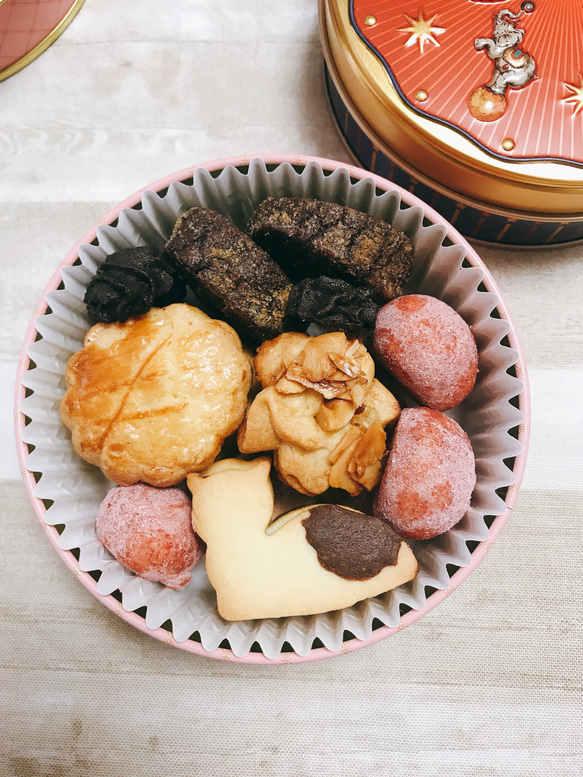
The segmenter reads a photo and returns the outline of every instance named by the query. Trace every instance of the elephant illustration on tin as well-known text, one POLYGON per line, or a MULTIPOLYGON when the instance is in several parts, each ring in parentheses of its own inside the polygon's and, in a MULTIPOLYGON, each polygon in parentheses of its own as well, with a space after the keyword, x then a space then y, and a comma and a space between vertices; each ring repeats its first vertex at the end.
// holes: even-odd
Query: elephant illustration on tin
POLYGON ((522 3, 521 9, 517 14, 505 8, 493 16, 493 39, 479 38, 473 42, 477 51, 485 50, 488 56, 494 62, 494 69, 490 82, 477 88, 470 97, 469 104, 470 114, 481 121, 495 121, 505 112, 507 105, 506 93, 508 88, 521 89, 528 85, 536 76, 536 64, 534 58, 519 48, 526 31, 515 26, 524 13, 533 13, 534 3, 528 0, 522 3))

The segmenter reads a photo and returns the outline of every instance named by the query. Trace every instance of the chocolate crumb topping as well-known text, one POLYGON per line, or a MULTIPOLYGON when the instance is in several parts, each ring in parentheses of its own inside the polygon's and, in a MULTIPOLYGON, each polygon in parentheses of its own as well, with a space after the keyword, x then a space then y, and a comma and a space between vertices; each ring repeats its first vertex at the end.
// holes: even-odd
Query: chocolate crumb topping
POLYGON ((339 505, 323 504, 312 507, 309 516, 302 521, 308 542, 316 551, 320 565, 327 570, 347 580, 367 580, 379 574, 384 567, 396 565, 402 538, 382 520, 339 505))

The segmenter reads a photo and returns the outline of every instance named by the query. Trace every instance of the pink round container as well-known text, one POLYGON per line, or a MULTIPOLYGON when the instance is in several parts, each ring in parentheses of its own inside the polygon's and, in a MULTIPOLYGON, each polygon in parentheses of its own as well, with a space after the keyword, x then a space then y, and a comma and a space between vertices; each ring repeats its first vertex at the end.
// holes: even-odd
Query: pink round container
MULTIPOLYGON (((527 456, 530 422, 530 401, 524 356, 518 335, 505 302, 495 281, 481 259, 465 239, 438 214, 416 197, 387 180, 360 169, 349 167, 339 162, 312 157, 284 155, 252 155, 217 160, 187 168, 167 176, 130 196, 114 208, 86 233, 67 255, 46 286, 27 331, 18 370, 16 397, 16 438, 24 482, 37 517, 60 558, 90 592, 109 609, 128 623, 152 637, 193 653, 222 660, 255 664, 286 664, 317 660, 348 653, 379 641, 410 625, 432 610, 453 592, 475 569, 497 538, 511 513, 523 475, 527 456), (479 288, 492 302, 491 322, 496 325, 503 321, 505 328, 504 344, 509 356, 509 363, 504 372, 512 371, 515 391, 501 399, 510 409, 512 420, 506 432, 514 452, 508 474, 508 484, 500 501, 500 509, 486 517, 482 540, 470 542, 468 560, 426 597, 421 606, 403 607, 407 611, 399 617, 395 625, 375 627, 363 638, 341 632, 343 636, 334 649, 322 645, 322 640, 314 639, 307 649, 298 650, 282 648, 277 652, 254 648, 233 650, 233 645, 223 642, 212 649, 205 648, 199 635, 177 639, 171 631, 161 626, 152 627, 137 606, 131 612, 123 607, 119 592, 99 593, 96 575, 82 569, 76 553, 61 546, 58 525, 51 525, 45 520, 52 500, 36 468, 38 460, 31 456, 30 425, 31 419, 30 400, 36 393, 28 387, 36 366, 31 364, 30 349, 38 338, 48 306, 47 295, 62 286, 64 269, 79 264, 80 247, 99 243, 100 227, 117 225, 127 209, 140 211, 153 192, 164 198, 174 183, 196 186, 197 176, 208 171, 208 180, 236 175, 244 189, 251 170, 260 171, 259 180, 267 182, 273 174, 293 184, 299 178, 309 178, 316 191, 331 177, 344 178, 348 187, 370 187, 373 199, 391 193, 400 200, 399 213, 409 215, 421 208, 423 227, 416 236, 420 253, 424 253, 423 235, 432 235, 437 227, 442 245, 458 247, 464 266, 480 272, 479 288)), ((459 306, 465 308, 463 297, 459 306)))

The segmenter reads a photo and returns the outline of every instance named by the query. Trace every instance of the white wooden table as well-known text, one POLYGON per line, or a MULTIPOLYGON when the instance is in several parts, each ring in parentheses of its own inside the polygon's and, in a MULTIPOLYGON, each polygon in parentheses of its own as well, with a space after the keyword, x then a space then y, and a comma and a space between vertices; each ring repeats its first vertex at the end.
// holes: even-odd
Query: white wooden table
POLYGON ((0 522, 0 775, 4 777, 154 775, 334 777, 341 775, 391 775, 395 777, 578 776, 583 774, 582 454, 583 424, 583 246, 531 252, 492 247, 478 249, 501 287, 522 338, 530 374, 533 407, 531 448, 526 475, 513 515, 483 563, 451 597, 417 623, 384 641, 344 657, 293 666, 246 666, 191 655, 138 632, 100 605, 59 561, 34 514, 21 481, 13 435, 14 377, 25 330, 44 286, 70 248, 112 205, 151 181, 196 162, 255 152, 301 153, 350 161, 327 108, 315 0, 275 3, 264 0, 176 0, 164 4, 150 0, 88 0, 73 24, 44 55, 0 86, 0 522))

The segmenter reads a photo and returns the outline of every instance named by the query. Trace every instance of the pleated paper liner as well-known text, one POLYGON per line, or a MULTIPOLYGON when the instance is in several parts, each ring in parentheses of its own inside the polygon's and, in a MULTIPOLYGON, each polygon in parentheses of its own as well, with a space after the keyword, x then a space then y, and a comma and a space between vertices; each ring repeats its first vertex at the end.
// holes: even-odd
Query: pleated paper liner
POLYGON ((18 395, 17 432, 25 479, 33 505, 59 555, 93 594, 115 613, 146 633, 195 653, 251 663, 304 661, 335 655, 370 644, 418 619, 448 595, 477 565, 509 516, 524 469, 528 436, 529 403, 524 363, 519 340, 495 281, 471 247, 433 210, 386 180, 330 160, 273 156, 223 160, 173 174, 119 205, 74 248, 48 284, 24 344, 18 395), (72 449, 69 433, 60 419, 59 404, 65 389, 65 364, 80 347, 90 325, 83 301, 86 286, 109 252, 135 245, 164 246, 178 217, 193 205, 214 208, 243 229, 257 205, 268 195, 309 197, 338 202, 385 220, 409 234, 415 246, 415 261, 409 290, 435 295, 455 308, 472 327, 479 349, 479 376, 472 394, 451 413, 469 434, 476 457, 477 481, 469 511, 452 530, 431 540, 411 543, 420 565, 417 578, 404 586, 344 610, 313 616, 230 622, 221 619, 202 559, 194 569, 191 583, 179 592, 140 578, 119 564, 99 542, 95 530, 96 511, 111 484, 98 469, 84 462, 72 449))

